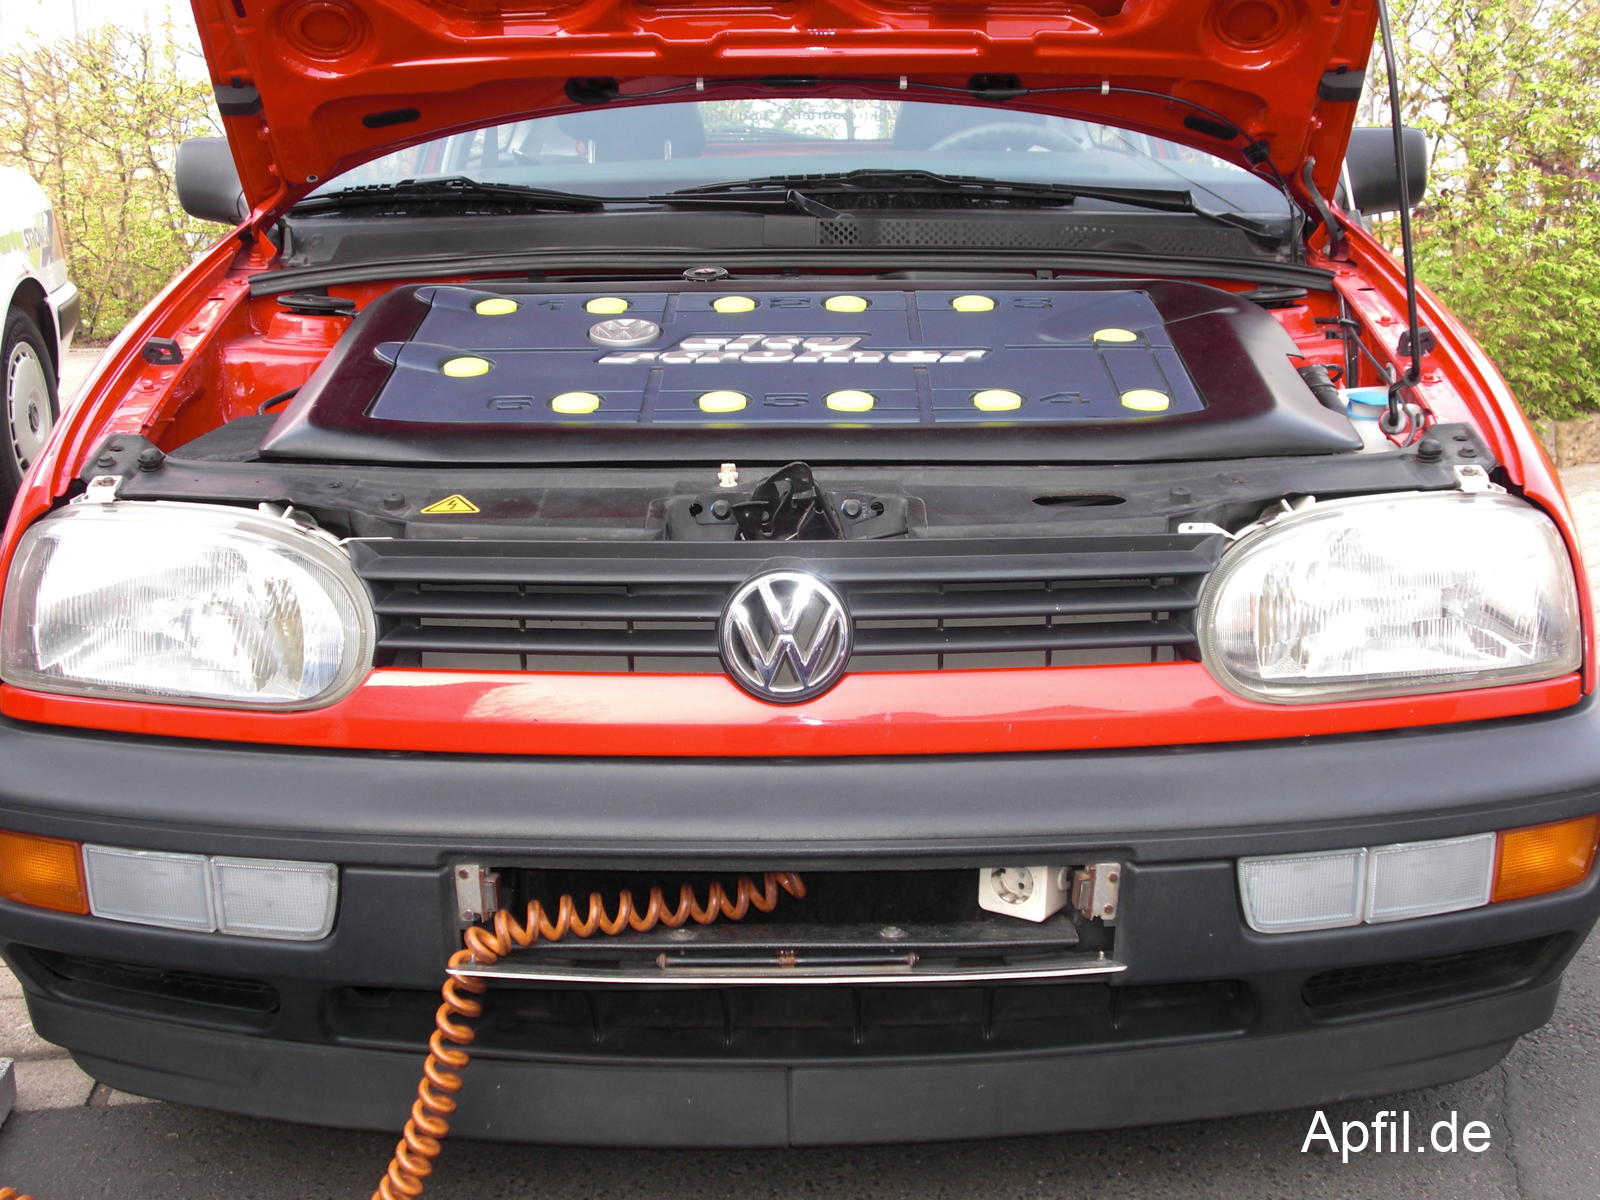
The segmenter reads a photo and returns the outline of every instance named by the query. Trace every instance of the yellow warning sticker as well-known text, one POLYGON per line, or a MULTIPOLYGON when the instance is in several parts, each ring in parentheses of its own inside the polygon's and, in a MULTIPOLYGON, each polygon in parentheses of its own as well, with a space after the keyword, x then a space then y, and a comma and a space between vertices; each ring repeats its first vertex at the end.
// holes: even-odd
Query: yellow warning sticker
POLYGON ((418 510, 421 515, 462 515, 479 513, 480 509, 465 497, 459 494, 453 494, 418 510))

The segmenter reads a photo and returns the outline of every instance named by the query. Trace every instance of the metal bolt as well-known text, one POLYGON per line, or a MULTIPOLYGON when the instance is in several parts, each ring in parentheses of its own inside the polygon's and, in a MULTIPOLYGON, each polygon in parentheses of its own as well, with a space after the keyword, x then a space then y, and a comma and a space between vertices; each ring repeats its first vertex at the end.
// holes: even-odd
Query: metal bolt
POLYGON ((1106 877, 1108 884, 1118 884, 1120 877, 1120 872, 1109 872, 1106 877))
POLYGON ((1115 906, 1112 904, 1106 904, 1102 910, 1103 914, 1109 916, 1115 912, 1115 906))
POLYGON ((679 941, 684 941, 693 939, 696 935, 693 930, 686 928, 671 929, 667 931, 666 937, 672 940, 679 941))
POLYGON ((854 498, 850 498, 843 501, 840 507, 842 514, 849 519, 856 519, 862 515, 863 507, 860 501, 854 498))
POLYGON ((115 457, 108 453, 100 455, 96 460, 96 465, 103 468, 110 468, 115 466, 116 462, 115 457))
POLYGON ((725 499, 717 499, 711 504, 710 509, 711 515, 718 520, 726 520, 731 514, 731 503, 725 499))
POLYGON ((880 936, 889 940, 904 939, 907 935, 907 931, 902 927, 890 925, 880 928, 880 936))
POLYGON ((465 880, 470 877, 470 870, 464 867, 458 870, 458 878, 465 880))
POLYGON ((1459 457, 1468 459, 1477 457, 1477 450, 1469 446, 1459 449, 1457 453, 1459 457))

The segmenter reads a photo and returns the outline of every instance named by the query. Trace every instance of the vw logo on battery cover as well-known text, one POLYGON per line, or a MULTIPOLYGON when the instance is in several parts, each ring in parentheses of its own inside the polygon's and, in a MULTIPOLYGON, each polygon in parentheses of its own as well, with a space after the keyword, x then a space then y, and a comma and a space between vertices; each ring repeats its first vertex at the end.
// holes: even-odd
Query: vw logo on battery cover
POLYGON ((721 659, 730 678, 750 694, 772 703, 797 703, 813 698, 833 686, 843 674, 851 653, 853 636, 849 614, 841 595, 821 579, 799 570, 772 570, 749 579, 733 593, 723 613, 718 634, 721 659))
POLYGON ((618 318, 599 322, 591 326, 588 335, 591 340, 599 345, 611 348, 626 348, 648 344, 661 336, 661 327, 653 321, 639 318, 618 318))

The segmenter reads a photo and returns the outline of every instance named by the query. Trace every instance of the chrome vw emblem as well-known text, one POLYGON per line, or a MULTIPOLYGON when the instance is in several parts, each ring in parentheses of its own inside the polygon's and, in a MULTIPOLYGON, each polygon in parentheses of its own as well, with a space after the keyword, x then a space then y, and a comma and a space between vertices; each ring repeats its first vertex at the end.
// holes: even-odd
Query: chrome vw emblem
POLYGON ((851 653, 852 631, 849 615, 842 597, 825 582, 803 571, 773 570, 749 579, 734 592, 723 614, 719 632, 721 658, 729 677, 752 695, 775 704, 807 701, 832 687, 842 675, 851 653))

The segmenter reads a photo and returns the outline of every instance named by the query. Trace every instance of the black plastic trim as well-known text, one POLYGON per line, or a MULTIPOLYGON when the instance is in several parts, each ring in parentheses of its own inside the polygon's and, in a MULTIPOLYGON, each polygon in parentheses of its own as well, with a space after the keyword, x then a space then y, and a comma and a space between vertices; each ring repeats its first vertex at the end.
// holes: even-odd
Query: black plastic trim
POLYGON ((78 331, 81 323, 82 303, 81 293, 74 286, 67 297, 56 306, 56 317, 60 341, 65 342, 74 337, 78 331))
POLYGON ((0 826, 28 832, 129 843, 141 825, 166 846, 178 830, 184 850, 409 865, 436 863, 441 847, 562 856, 576 863, 677 853, 696 864, 803 865, 917 854, 960 858, 1025 850, 1040 856, 1129 846, 1144 862, 1300 851, 1443 837, 1556 820, 1600 810, 1600 709, 1592 697, 1568 709, 1538 716, 1332 737, 1058 753, 775 759, 481 756, 263 746, 116 735, 0 720, 0 826))
POLYGON ((1318 99, 1330 102, 1357 102, 1361 97, 1365 83, 1365 71, 1344 66, 1323 73, 1318 88, 1318 99))
POLYGON ((234 81, 229 84, 216 84, 213 89, 216 103, 219 112, 222 116, 231 117, 253 116, 262 112, 263 104, 261 94, 255 86, 234 81))
MULTIPOLYGON (((1435 1013, 1407 1014, 1343 1027, 1100 1051, 767 1067, 664 1064, 594 1066, 557 1061, 521 1062, 476 1055, 451 1126, 457 1135, 567 1144, 687 1146, 780 1146, 939 1140, 1128 1126, 1288 1108, 1415 1089, 1469 1076, 1497 1063, 1517 1036, 1548 1020, 1558 995, 1556 983, 1456 1006, 1445 1021, 1435 1013)), ((139 1094, 252 1115, 356 1128, 395 1130, 404 1120, 418 1071, 416 1053, 276 1041, 94 1013, 31 996, 31 1011, 41 1036, 71 1046, 78 1065, 107 1085, 139 1094)))
MULTIPOLYGON (((1293 284, 1324 292, 1332 290, 1332 271, 1270 260, 1184 258, 1153 254, 1112 254, 1004 248, 926 253, 907 247, 869 247, 843 252, 800 245, 777 248, 720 248, 714 251, 718 263, 732 270, 965 270, 991 277, 1008 269, 1121 274, 1133 272, 1148 276, 1293 284)), ((657 249, 650 260, 641 260, 642 248, 572 249, 552 251, 440 255, 310 265, 252 274, 248 285, 252 296, 271 295, 284 291, 388 280, 418 282, 437 277, 530 272, 617 271, 634 280, 658 270, 676 276, 686 269, 704 265, 707 249, 657 249)), ((395 231, 396 240, 416 241, 419 222, 405 222, 404 232, 395 231)), ((727 222, 729 214, 717 213, 713 219, 727 222)), ((595 221, 596 214, 582 214, 584 221, 595 221)))

